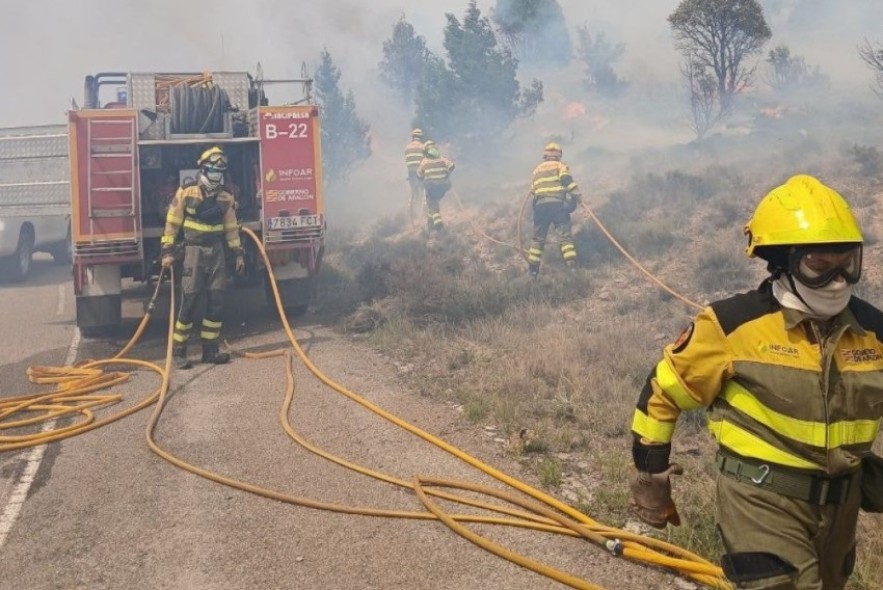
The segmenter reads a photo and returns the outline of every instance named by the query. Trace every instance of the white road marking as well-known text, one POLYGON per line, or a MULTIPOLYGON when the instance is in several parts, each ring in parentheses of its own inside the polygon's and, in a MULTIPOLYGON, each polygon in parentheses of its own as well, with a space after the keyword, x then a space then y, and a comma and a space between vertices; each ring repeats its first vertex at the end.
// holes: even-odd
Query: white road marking
POLYGON ((79 328, 75 327, 72 341, 67 355, 64 362, 65 366, 69 366, 73 365, 76 360, 80 343, 81 336, 79 328))
MULTIPOLYGON (((7 537, 18 517, 28 494, 30 488, 34 481, 45 453, 46 445, 42 444, 31 448, 25 459, 25 467, 20 475, 6 504, 0 516, 0 550, 4 545, 7 537)), ((71 366, 76 359, 81 337, 79 328, 75 327, 72 341, 65 360, 65 366, 71 366)), ((53 430, 56 421, 52 420, 44 424, 43 431, 53 430)))
POLYGON ((60 284, 58 288, 58 301, 56 311, 56 316, 62 316, 64 312, 65 302, 66 284, 60 284))

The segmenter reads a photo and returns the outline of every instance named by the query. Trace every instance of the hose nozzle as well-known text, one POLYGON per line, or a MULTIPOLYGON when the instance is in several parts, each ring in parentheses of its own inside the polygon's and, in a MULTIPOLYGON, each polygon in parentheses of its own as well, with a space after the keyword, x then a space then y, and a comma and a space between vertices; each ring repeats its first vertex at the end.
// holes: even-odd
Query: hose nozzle
POLYGON ((620 557, 623 555, 624 549, 624 545, 620 539, 616 538, 616 539, 607 540, 605 543, 605 547, 613 556, 620 557))

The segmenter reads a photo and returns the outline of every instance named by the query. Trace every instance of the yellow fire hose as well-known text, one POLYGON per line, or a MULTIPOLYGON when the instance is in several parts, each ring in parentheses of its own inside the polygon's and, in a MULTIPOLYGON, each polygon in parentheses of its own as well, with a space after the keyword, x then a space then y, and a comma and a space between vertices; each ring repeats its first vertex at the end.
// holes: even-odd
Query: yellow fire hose
MULTIPOLYGON (((620 252, 623 256, 651 281, 676 298, 690 306, 702 310, 703 306, 689 299, 670 288, 635 259, 612 235, 589 207, 582 200, 581 204, 583 208, 606 237, 620 252)), ((475 232, 485 239, 496 244, 515 248, 526 261, 529 252, 524 243, 524 234, 523 221, 531 195, 527 194, 522 203, 517 217, 516 232, 519 241, 518 245, 498 240, 489 235, 479 228, 473 221, 469 220, 469 224, 475 232)), ((466 210, 465 206, 456 190, 451 190, 462 212, 466 210)))
POLYGON ((474 533, 461 523, 506 525, 584 538, 616 555, 653 565, 668 567, 697 582, 713 588, 731 589, 719 567, 681 548, 662 541, 603 526, 568 505, 505 474, 382 409, 330 379, 313 364, 299 345, 285 315, 271 266, 259 238, 245 227, 244 232, 255 241, 270 275, 276 306, 288 338, 296 354, 310 372, 326 385, 378 415, 431 443, 533 499, 529 500, 503 491, 466 482, 419 476, 407 481, 368 469, 327 453, 307 441, 296 432, 289 419, 295 388, 290 351, 243 355, 254 358, 284 355, 287 380, 286 395, 279 416, 280 422, 291 438, 308 450, 348 468, 392 484, 412 489, 429 512, 405 512, 327 503, 270 490, 195 466, 162 449, 154 440, 154 432, 164 408, 170 382, 175 311, 174 281, 170 281, 171 289, 165 366, 123 357, 139 340, 153 311, 162 276, 144 318, 129 343, 112 359, 79 363, 72 367, 57 368, 37 367, 28 373, 33 382, 58 384, 55 392, 48 394, 10 398, 0 408, 0 430, 29 425, 77 412, 84 414, 84 419, 76 425, 28 436, 0 438, 0 452, 54 441, 87 431, 121 418, 158 401, 146 427, 147 444, 154 452, 179 467, 216 482, 287 503, 313 508, 360 515, 442 521, 454 531, 495 554, 574 588, 595 590, 600 587, 511 551, 474 533), (104 374, 101 367, 113 364, 130 364, 157 372, 163 378, 159 389, 146 399, 129 409, 101 420, 94 420, 91 408, 118 402, 120 395, 90 396, 93 391, 120 383, 128 377, 125 373, 104 374), (509 517, 447 514, 429 496, 498 513, 509 517), (505 501, 507 505, 497 505, 445 492, 443 488, 467 490, 505 501), (9 417, 22 412, 42 412, 39 416, 12 421, 9 417), (509 505, 519 506, 524 510, 513 509, 509 505))
MULTIPOLYGON (((654 275, 632 256, 609 231, 591 209, 583 200, 581 204, 583 208, 605 236, 630 263, 634 266, 652 282, 674 297, 690 306, 700 310, 704 309, 704 307, 675 291, 654 275)), ((527 250, 524 245, 523 218, 531 195, 528 193, 522 202, 518 217, 517 230, 517 234, 519 238, 519 250, 526 259, 527 250)))
MULTIPOLYGON (((473 231, 483 238, 493 243, 500 245, 519 249, 516 245, 499 240, 489 235, 476 225, 473 220, 469 219, 468 222, 473 231)), ((451 191, 461 210, 465 212, 466 208, 456 189, 452 188, 451 191)), ((522 249, 522 253, 526 256, 526 250, 522 249)))
POLYGON ((93 392, 112 387, 128 380, 128 374, 120 372, 105 373, 104 368, 111 365, 128 365, 145 368, 163 375, 163 369, 154 363, 125 357, 140 339, 151 318, 162 281, 161 275, 149 304, 148 309, 128 343, 111 359, 93 361, 86 360, 69 367, 32 366, 27 372, 30 381, 39 384, 56 384, 55 390, 46 394, 21 395, 2 399, 0 403, 0 432, 50 421, 73 414, 80 414, 80 420, 66 427, 48 429, 40 432, 22 435, 0 435, 0 452, 9 451, 57 441, 101 427, 132 414, 154 403, 160 397, 162 386, 143 400, 129 408, 96 421, 93 409, 105 407, 119 403, 123 397, 117 394, 89 395, 93 392), (14 415, 27 415, 27 418, 11 419, 14 415))

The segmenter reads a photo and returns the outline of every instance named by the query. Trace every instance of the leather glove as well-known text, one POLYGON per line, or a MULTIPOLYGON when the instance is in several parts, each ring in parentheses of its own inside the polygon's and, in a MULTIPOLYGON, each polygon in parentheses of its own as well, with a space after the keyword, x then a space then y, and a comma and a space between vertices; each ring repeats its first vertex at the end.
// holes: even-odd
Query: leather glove
POLYGON ((235 262, 235 269, 238 274, 243 274, 245 271, 245 264, 243 256, 237 256, 235 262))
POLYGON ((163 268, 168 268, 172 266, 174 262, 175 258, 172 254, 166 254, 168 255, 163 255, 161 260, 161 264, 163 268))
POLYGON ((665 471, 653 474, 645 471, 638 471, 634 464, 631 464, 629 478, 631 494, 630 508, 636 516, 649 525, 662 530, 670 523, 675 526, 679 526, 681 521, 671 496, 672 490, 670 476, 683 474, 683 469, 680 465, 672 463, 665 471))

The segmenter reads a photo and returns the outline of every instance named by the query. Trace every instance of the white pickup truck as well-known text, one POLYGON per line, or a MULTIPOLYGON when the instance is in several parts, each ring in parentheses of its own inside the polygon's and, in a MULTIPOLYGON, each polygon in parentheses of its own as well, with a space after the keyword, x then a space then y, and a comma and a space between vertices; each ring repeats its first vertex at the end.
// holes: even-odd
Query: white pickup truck
POLYGON ((0 280, 21 281, 26 279, 30 271, 33 251, 49 252, 58 264, 69 264, 71 260, 70 219, 70 191, 67 126, 62 125, 6 128, 0 129, 0 280))

